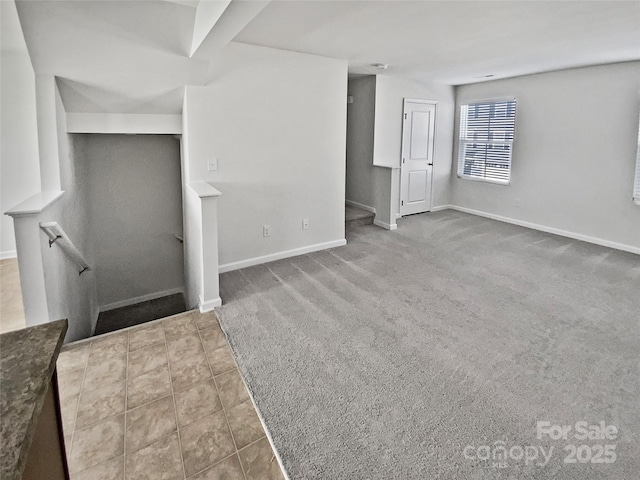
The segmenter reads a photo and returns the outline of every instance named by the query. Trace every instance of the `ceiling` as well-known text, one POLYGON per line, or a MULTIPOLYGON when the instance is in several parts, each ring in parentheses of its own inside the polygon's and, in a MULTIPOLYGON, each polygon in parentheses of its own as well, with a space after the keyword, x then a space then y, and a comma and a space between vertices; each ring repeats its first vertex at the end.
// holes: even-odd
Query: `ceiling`
MULTIPOLYGON (((379 63, 389 64, 385 74, 456 85, 507 77, 582 66, 640 59, 640 1, 452 1, 257 1, 233 0, 213 27, 195 54, 190 57, 196 17, 206 10, 198 0, 70 0, 17 0, 17 7, 27 46, 36 72, 57 75, 66 110, 77 112, 150 113, 180 113, 182 106, 182 86, 207 84, 216 52, 231 40, 246 43, 348 60, 350 74, 381 73, 370 64, 379 63)), ((5 35, 3 18, 2 44, 13 44, 14 29, 5 35)))
POLYGON ((237 41, 349 60, 351 73, 376 73, 370 66, 374 63, 389 64, 387 73, 455 85, 477 82, 485 76, 507 77, 588 65, 640 59, 640 2, 599 1, 486 1, 469 1, 363 2, 326 1, 314 2, 272 2, 236 37, 237 41))

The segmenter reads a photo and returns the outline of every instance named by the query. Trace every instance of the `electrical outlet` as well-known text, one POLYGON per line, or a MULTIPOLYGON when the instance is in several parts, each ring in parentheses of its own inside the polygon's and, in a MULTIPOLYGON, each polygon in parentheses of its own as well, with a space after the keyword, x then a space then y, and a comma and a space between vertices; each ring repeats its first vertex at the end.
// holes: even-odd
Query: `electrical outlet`
POLYGON ((515 207, 521 207, 521 203, 520 199, 515 199, 514 203, 515 207))
POLYGON ((263 228, 263 236, 266 237, 270 237, 271 235, 271 226, 269 225, 264 225, 263 228))
POLYGON ((309 229, 309 220, 308 218, 304 218, 302 221, 302 229, 304 230, 309 229))
POLYGON ((217 157, 211 157, 207 159, 207 167, 208 171, 217 171, 218 167, 217 157))

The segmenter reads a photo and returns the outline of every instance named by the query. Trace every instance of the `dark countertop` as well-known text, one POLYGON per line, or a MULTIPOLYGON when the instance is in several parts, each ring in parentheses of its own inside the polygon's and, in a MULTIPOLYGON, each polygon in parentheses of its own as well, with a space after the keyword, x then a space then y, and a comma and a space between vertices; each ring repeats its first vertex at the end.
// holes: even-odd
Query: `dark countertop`
POLYGON ((57 360, 67 329, 67 320, 60 320, 6 333, 0 336, 0 449, 2 453, 0 460, 0 479, 5 480, 21 480, 30 447, 47 391, 51 383, 57 360))

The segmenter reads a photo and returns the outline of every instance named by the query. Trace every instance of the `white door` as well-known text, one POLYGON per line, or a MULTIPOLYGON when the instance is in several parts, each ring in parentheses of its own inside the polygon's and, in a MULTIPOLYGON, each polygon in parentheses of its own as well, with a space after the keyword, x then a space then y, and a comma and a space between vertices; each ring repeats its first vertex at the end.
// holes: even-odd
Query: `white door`
POLYGON ((403 127, 400 200, 400 215, 406 215, 419 213, 431 210, 431 190, 433 163, 436 105, 432 102, 405 99, 404 104, 403 127))

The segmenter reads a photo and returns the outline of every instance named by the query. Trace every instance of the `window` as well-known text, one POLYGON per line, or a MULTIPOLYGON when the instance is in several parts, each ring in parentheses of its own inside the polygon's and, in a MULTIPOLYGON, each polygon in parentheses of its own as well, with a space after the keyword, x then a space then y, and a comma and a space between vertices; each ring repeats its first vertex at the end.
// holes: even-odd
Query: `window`
POLYGON ((465 104, 461 106, 460 121, 460 131, 458 165, 458 176, 464 178, 483 180, 496 183, 508 184, 510 180, 511 161, 515 128, 516 99, 505 99, 465 104))
POLYGON ((634 182, 633 199, 636 204, 640 205, 640 126, 639 124, 638 139, 638 143, 636 159, 635 178, 634 182))

